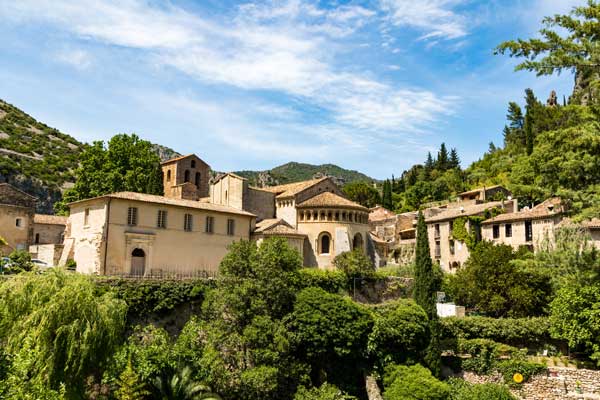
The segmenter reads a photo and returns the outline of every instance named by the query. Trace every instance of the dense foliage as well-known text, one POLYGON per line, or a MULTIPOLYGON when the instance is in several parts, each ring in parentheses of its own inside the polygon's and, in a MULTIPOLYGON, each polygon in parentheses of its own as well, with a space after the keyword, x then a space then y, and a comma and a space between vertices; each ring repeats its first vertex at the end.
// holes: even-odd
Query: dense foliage
POLYGON ((66 203, 99 196, 109 193, 127 191, 154 194, 163 194, 160 160, 151 143, 141 139, 135 134, 129 135, 121 134, 112 137, 106 144, 102 141, 96 141, 79 155, 79 165, 74 186, 64 192, 62 201, 54 206, 57 212, 64 213, 68 212, 66 203))
POLYGON ((440 381, 433 377, 430 371, 419 364, 411 366, 395 365, 390 365, 386 370, 383 382, 384 386, 384 400, 446 400, 450 394, 450 388, 447 384, 440 381))
POLYGON ((22 274, 4 282, 0 288, 0 342, 11 361, 6 380, 8 389, 7 398, 20 398, 11 392, 17 382, 59 390, 64 383, 68 398, 80 398, 84 382, 88 375, 102 366, 118 344, 125 325, 126 304, 109 293, 98 296, 91 278, 78 275, 67 274, 58 270, 41 275, 22 274))
POLYGON ((381 204, 381 197, 378 190, 371 184, 367 182, 361 181, 353 182, 344 185, 342 190, 344 194, 347 198, 364 206, 370 208, 374 207, 377 205, 381 204))
POLYGON ((524 270, 517 267, 512 261, 521 256, 519 252, 515 252, 511 246, 505 245, 496 245, 491 242, 484 241, 477 244, 471 251, 470 256, 464 267, 454 275, 448 277, 446 288, 451 297, 458 303, 489 316, 518 318, 543 314, 544 310, 550 299, 551 287, 548 276, 541 272, 533 270, 524 270))

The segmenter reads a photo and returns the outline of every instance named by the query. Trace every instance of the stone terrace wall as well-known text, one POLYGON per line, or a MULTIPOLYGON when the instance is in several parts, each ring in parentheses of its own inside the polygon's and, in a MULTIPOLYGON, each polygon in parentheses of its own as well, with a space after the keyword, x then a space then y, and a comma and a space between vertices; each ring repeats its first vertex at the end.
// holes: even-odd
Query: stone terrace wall
MULTIPOLYGON (((600 370, 577 369, 556 367, 548 367, 548 374, 539 375, 531 378, 529 382, 522 384, 519 388, 511 391, 520 399, 525 400, 553 400, 576 399, 600 399, 600 370), (583 393, 578 395, 576 392, 577 382, 579 382, 583 393)), ((472 383, 484 383, 489 382, 500 383, 502 380, 501 376, 479 376, 473 373, 465 372, 463 378, 472 383)))

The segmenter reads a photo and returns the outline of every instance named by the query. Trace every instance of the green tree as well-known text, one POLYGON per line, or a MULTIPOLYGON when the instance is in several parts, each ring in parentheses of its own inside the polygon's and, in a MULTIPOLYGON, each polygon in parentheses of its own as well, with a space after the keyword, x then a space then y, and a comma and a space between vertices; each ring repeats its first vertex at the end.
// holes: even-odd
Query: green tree
POLYGON ((80 398, 85 378, 92 372, 102 367, 119 342, 125 325, 126 304, 109 293, 99 294, 96 286, 90 277, 66 273, 60 270, 53 269, 44 274, 36 275, 27 273, 6 281, 0 287, 0 342, 13 361, 10 373, 19 383, 28 382, 50 389, 59 390, 63 382, 69 398, 80 398))
POLYGON ((457 152, 456 148, 452 148, 450 152, 449 163, 449 168, 452 169, 460 169, 460 159, 457 152))
POLYGON ((557 292, 556 296, 550 305, 551 334, 556 338, 566 340, 571 348, 577 348, 585 350, 596 362, 600 367, 600 309, 598 306, 600 303, 600 284, 586 286, 567 286, 561 289, 557 292))
POLYGON ((9 266, 10 264, 9 272, 14 273, 18 273, 30 271, 34 270, 34 265, 31 261, 31 255, 28 251, 24 250, 14 250, 9 256, 9 266))
MULTIPOLYGON (((600 29, 600 22, 598 16, 600 12, 600 3, 594 0, 588 0, 586 5, 574 8, 568 15, 557 15, 544 18, 542 22, 543 27, 540 31, 541 37, 527 40, 520 39, 501 43, 495 50, 496 54, 503 54, 507 53, 512 57, 524 58, 526 60, 516 65, 516 70, 524 70, 536 72, 538 76, 560 73, 564 70, 569 70, 576 73, 576 79, 580 84, 580 90, 585 91, 589 90, 591 81, 597 81, 600 63, 599 38, 597 34, 600 29)), ((575 97, 580 97, 581 93, 574 93, 575 97)))
POLYGON ((309 389, 303 386, 299 387, 294 397, 294 400, 349 400, 352 398, 350 396, 346 396, 342 391, 335 386, 327 383, 325 383, 319 387, 313 387, 309 389))
POLYGON ((440 289, 441 283, 441 277, 433 264, 430 253, 429 242, 425 220, 422 212, 419 211, 417 225, 417 240, 415 254, 415 272, 413 296, 417 304, 423 307, 429 317, 433 318, 437 315, 436 306, 436 292, 440 289))
POLYGON ((411 300, 403 299, 398 301, 376 308, 373 329, 369 335, 368 350, 375 358, 380 365, 385 365, 390 362, 399 363, 414 362, 420 360, 423 352, 429 343, 429 318, 423 309, 411 300))
POLYGON ((426 171, 431 172, 435 167, 435 162, 430 152, 429 151, 425 162, 424 167, 426 171))
POLYGON ((375 271, 375 266, 369 257, 364 252, 362 249, 357 248, 351 251, 344 252, 335 257, 333 261, 333 264, 336 269, 343 272, 347 277, 364 277, 373 275, 375 271))
POLYGON ((470 250, 470 256, 462 269, 452 276, 448 277, 447 289, 454 301, 467 307, 494 317, 511 317, 515 318, 540 315, 544 313, 545 308, 549 301, 552 290, 549 278, 545 273, 532 270, 523 270, 517 267, 513 261, 521 257, 521 253, 515 252, 510 245, 496 245, 492 242, 481 241, 470 250))
POLYGON ((383 192, 382 203, 383 207, 389 210, 393 210, 392 191, 391 183, 387 180, 385 180, 383 186, 383 192))
POLYGON ((377 189, 376 189, 370 184, 366 182, 362 181, 352 182, 345 185, 342 190, 345 195, 351 200, 369 208, 375 207, 376 205, 381 204, 381 197, 377 189))
POLYGON ((386 370, 383 381, 384 387, 383 400, 447 400, 450 394, 450 389, 448 385, 436 379, 429 370, 420 365, 407 366, 399 365, 390 365, 386 370))
POLYGON ((506 146, 514 145, 518 146, 522 146, 525 144, 524 125, 525 123, 523 113, 520 106, 514 102, 509 102, 508 112, 506 117, 509 123, 508 127, 506 127, 504 138, 505 147, 506 146))
POLYGON ((56 203, 55 211, 64 214, 68 212, 68 203, 109 193, 125 191, 163 195, 162 175, 159 157, 154 151, 150 142, 141 139, 136 135, 119 134, 111 138, 106 145, 101 141, 97 141, 83 151, 80 156, 80 165, 76 174, 77 178, 74 187, 65 191, 62 202, 56 203))
POLYGON ((449 157, 447 149, 445 143, 442 143, 438 152, 438 154, 436 164, 437 169, 439 169, 443 171, 447 170, 449 167, 449 157))

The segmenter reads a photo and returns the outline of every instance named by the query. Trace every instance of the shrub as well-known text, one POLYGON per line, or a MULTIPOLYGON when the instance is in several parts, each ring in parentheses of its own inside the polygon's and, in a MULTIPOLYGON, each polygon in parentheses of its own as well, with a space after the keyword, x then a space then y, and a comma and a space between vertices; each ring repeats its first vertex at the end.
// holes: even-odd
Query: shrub
POLYGON ((418 361, 422 351, 428 346, 429 337, 428 317, 424 310, 413 301, 404 299, 376 309, 374 326, 369 336, 368 351, 382 364, 394 362, 418 361))
POLYGON ((533 376, 547 371, 547 367, 541 364, 530 362, 523 360, 506 360, 498 363, 497 368, 504 378, 505 383, 510 384, 514 384, 513 378, 516 373, 522 374, 525 383, 533 376))
POLYGON ((538 345, 551 341, 550 332, 550 320, 546 317, 536 317, 515 319, 511 318, 469 317, 463 318, 450 317, 439 319, 443 330, 442 337, 449 338, 475 339, 477 338, 488 339, 498 342, 505 343, 520 347, 531 344, 538 345))
POLYGON ((383 396, 385 400, 446 400, 450 393, 450 389, 448 385, 436 379, 429 370, 420 365, 407 366, 391 365, 386 368, 384 379, 384 392, 383 396))
POLYGON ((332 271, 315 268, 304 268, 299 271, 298 284, 299 289, 302 289, 310 287, 318 287, 330 293, 342 293, 348 288, 348 280, 344 273, 337 271, 332 271))
POLYGON ((452 378, 447 381, 451 388, 452 393, 449 400, 516 400, 516 397, 514 397, 506 386, 491 383, 483 384, 471 384, 461 379, 456 378, 452 378))
POLYGON ((350 400, 356 398, 349 396, 345 395, 342 391, 335 386, 327 383, 325 383, 319 387, 313 387, 309 389, 303 386, 300 386, 294 397, 294 400, 350 400))
POLYGON ((519 350, 513 347, 498 343, 488 339, 471 339, 469 340, 459 339, 457 349, 462 354, 468 354, 472 357, 462 360, 462 368, 468 371, 472 371, 479 374, 487 374, 495 368, 498 358, 502 355, 522 358, 519 350))
POLYGON ((10 273, 18 273, 25 272, 33 270, 34 266, 31 261, 31 257, 30 253, 24 250, 14 250, 9 256, 9 269, 8 267, 10 273))
POLYGON ((333 264, 337 270, 342 272, 349 277, 359 277, 372 276, 375 272, 375 267, 373 263, 362 250, 357 248, 352 251, 344 252, 335 257, 333 261, 333 264))

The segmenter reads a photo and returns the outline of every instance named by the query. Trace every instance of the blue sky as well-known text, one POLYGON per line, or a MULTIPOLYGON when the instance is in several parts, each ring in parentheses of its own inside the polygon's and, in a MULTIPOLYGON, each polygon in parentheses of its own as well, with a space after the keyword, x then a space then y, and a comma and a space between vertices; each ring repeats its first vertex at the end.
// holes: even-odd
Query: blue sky
POLYGON ((524 89, 530 86, 543 101, 552 89, 568 95, 572 87, 572 75, 536 78, 533 73, 513 72, 515 60, 491 54, 494 47, 503 40, 534 35, 543 16, 567 11, 584 0, 409 0, 325 1, 301 0, 242 2, 227 0, 174 0, 167 2, 136 0, 0 0, 0 97, 48 124, 83 141, 106 139, 119 132, 133 133, 184 153, 196 153, 216 170, 268 169, 285 162, 334 163, 382 179, 423 161, 428 151, 435 152, 441 142, 457 148, 465 166, 481 156, 491 140, 501 145, 507 102, 522 99, 524 89))

